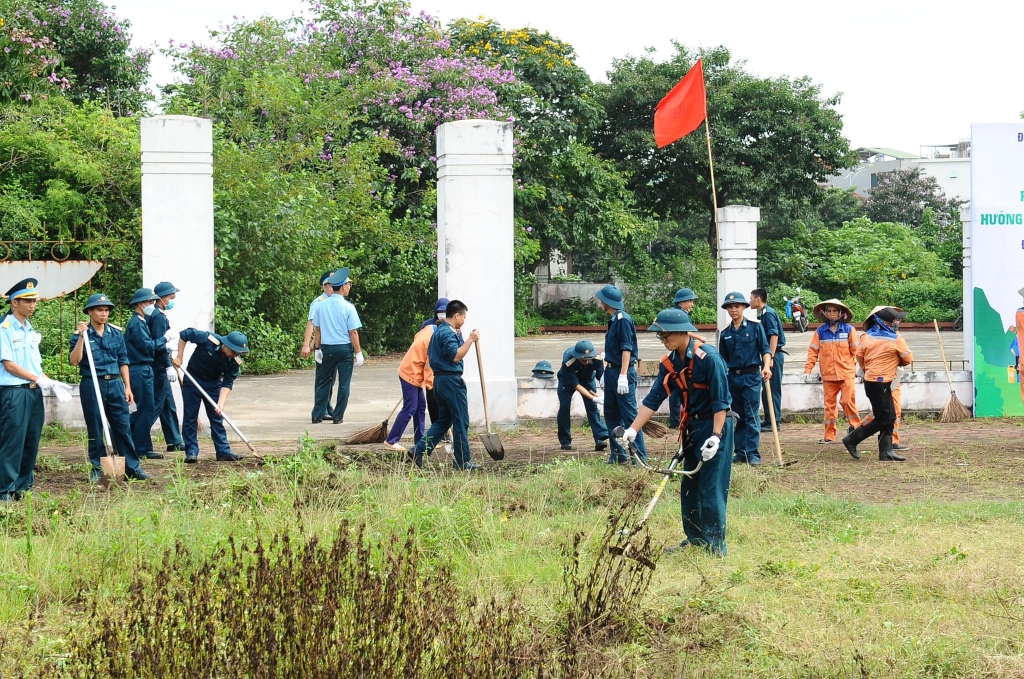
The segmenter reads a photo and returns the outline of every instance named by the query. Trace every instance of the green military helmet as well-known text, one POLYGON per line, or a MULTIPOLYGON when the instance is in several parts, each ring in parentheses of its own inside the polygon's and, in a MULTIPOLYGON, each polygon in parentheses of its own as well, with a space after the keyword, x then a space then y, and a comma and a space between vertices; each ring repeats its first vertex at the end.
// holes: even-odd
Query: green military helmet
POLYGON ((609 307, 615 310, 622 310, 624 306, 622 293, 616 286, 608 284, 596 292, 595 297, 609 307))
POLYGON ((723 309, 730 305, 737 304, 741 304, 747 307, 751 306, 742 292, 729 292, 726 296, 722 306, 723 309))
POLYGON ((693 324, 688 313, 678 308, 668 308, 659 312, 654 322, 648 328, 648 332, 666 333, 677 332, 697 332, 697 328, 693 324))
POLYGON ((688 301, 699 299, 698 295, 695 294, 691 288, 681 288, 676 292, 673 300, 673 304, 677 304, 688 301))
POLYGON ((231 333, 221 338, 222 343, 230 349, 239 354, 245 354, 249 353, 248 339, 247 336, 239 331, 232 331, 231 333))
POLYGON ((573 357, 580 360, 587 360, 596 359, 598 353, 591 341, 587 340, 579 340, 574 346, 572 350, 573 357))
POLYGON ((137 304, 144 302, 156 301, 160 298, 150 288, 139 288, 134 294, 129 303, 129 306, 133 307, 137 304))
POLYGON ((95 293, 88 298, 86 304, 83 309, 83 311, 87 311, 92 308, 99 307, 106 307, 113 309, 115 306, 105 294, 101 293, 95 293))
POLYGON ((538 361, 533 370, 533 377, 541 379, 552 379, 555 374, 551 364, 547 359, 538 361))

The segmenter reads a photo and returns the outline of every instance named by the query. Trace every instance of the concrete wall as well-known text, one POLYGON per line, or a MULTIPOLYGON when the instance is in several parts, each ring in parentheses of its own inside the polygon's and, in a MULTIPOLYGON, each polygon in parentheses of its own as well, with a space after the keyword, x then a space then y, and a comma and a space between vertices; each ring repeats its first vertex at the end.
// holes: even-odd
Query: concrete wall
POLYGON ((869 195, 871 190, 871 175, 901 169, 909 161, 892 160, 858 165, 853 168, 845 170, 840 174, 827 178, 830 186, 846 190, 853 189, 859 195, 865 197, 869 195))
POLYGON ((536 287, 536 297, 538 306, 546 303, 562 301, 568 299, 579 299, 594 303, 594 296, 596 292, 606 285, 606 283, 574 282, 565 282, 552 281, 544 283, 538 283, 536 287))
POLYGON ((952 158, 950 159, 921 159, 909 161, 909 167, 919 167, 924 175, 934 177, 940 187, 948 198, 955 198, 970 201, 970 166, 971 162, 969 158, 952 158))

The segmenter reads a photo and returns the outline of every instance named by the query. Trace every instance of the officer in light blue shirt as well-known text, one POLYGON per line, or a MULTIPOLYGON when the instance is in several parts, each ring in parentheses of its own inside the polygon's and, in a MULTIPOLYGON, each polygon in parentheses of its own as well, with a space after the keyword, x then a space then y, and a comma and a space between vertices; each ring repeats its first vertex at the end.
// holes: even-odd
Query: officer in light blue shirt
POLYGON ((343 266, 328 281, 334 292, 314 306, 312 323, 316 327, 314 345, 322 354, 321 368, 317 372, 314 407, 311 415, 312 423, 319 423, 328 415, 336 425, 342 423, 348 404, 353 367, 362 365, 364 361, 360 345, 358 330, 362 325, 355 307, 345 298, 350 292, 352 283, 349 269, 343 266), (339 383, 336 405, 332 409, 330 399, 336 377, 339 383))

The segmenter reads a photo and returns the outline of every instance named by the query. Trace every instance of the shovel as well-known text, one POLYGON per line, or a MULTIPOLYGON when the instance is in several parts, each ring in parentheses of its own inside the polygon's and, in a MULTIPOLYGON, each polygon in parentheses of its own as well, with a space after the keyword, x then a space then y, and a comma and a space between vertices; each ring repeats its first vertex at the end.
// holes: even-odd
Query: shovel
POLYGON ((499 461, 504 458, 505 452, 502 444, 497 434, 491 432, 486 386, 484 378, 484 372, 480 347, 478 339, 474 344, 478 363, 487 432, 486 434, 481 434, 480 438, 489 456, 494 460, 499 461))
MULTIPOLYGON (((263 458, 256 450, 245 436, 226 414, 222 410, 220 416, 242 440, 256 459, 263 460, 263 458)), ((218 408, 217 404, 208 393, 207 394, 189 372, 183 366, 180 370, 212 408, 218 408)))
POLYGON ((102 423, 106 456, 100 459, 101 483, 105 489, 124 482, 125 478, 125 461, 124 457, 116 455, 113 448, 98 378, 95 372, 95 366, 91 350, 91 344, 88 337, 88 327, 80 337, 79 341, 83 341, 90 368, 93 385, 102 423))
POLYGON ((774 401, 770 386, 767 382, 762 385, 767 396, 768 406, 768 413, 771 424, 774 441, 774 446, 777 462, 777 467, 781 469, 796 463, 798 460, 792 460, 788 462, 783 461, 782 452, 777 423, 775 418, 774 409, 774 401))

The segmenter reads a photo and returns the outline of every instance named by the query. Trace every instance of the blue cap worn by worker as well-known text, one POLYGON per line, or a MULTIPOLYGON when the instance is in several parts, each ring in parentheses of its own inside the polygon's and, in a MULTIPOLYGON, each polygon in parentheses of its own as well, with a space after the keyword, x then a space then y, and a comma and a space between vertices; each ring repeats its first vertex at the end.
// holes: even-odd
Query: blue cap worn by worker
POLYGON ((129 306, 134 306, 140 303, 154 301, 160 298, 154 292, 154 291, 148 288, 139 288, 134 294, 129 303, 129 306))
POLYGON ((442 298, 444 297, 438 299, 435 305, 435 314, 440 313, 444 313, 450 301, 448 298, 442 298))
POLYGON ((723 309, 734 304, 741 304, 748 308, 750 305, 743 294, 740 292, 729 292, 726 296, 722 306, 723 309))
POLYGON ((9 301, 17 299, 38 299, 38 280, 33 278, 27 278, 13 285, 5 294, 9 301))
POLYGON ((153 289, 154 294, 161 298, 175 293, 181 291, 172 284, 172 283, 165 281, 157 284, 153 289))
POLYGON ((554 372, 551 363, 545 359, 538 361, 533 370, 533 377, 541 379, 550 379, 554 377, 554 372))
POLYGON ((582 360, 588 360, 595 359, 598 353, 591 341, 587 340, 579 340, 574 346, 572 350, 572 356, 577 359, 582 360))
POLYGON ((673 300, 673 304, 677 304, 688 301, 699 299, 699 296, 694 293, 692 289, 688 288, 681 288, 676 292, 673 300))
POLYGON ((82 311, 87 311, 92 308, 101 307, 106 307, 113 309, 115 306, 105 294, 101 293, 95 293, 89 297, 82 311))
POLYGON ((654 322, 648 328, 648 332, 666 333, 677 332, 697 332, 697 328, 692 322, 688 313, 679 308, 668 308, 659 312, 654 322))
POLYGON ((622 310, 624 307, 622 293, 616 286, 608 284, 601 289, 594 295, 603 303, 615 310, 622 310))
POLYGON ((238 331, 233 331, 227 335, 221 338, 223 344, 232 350, 239 354, 245 354, 249 352, 248 341, 246 335, 238 331))

